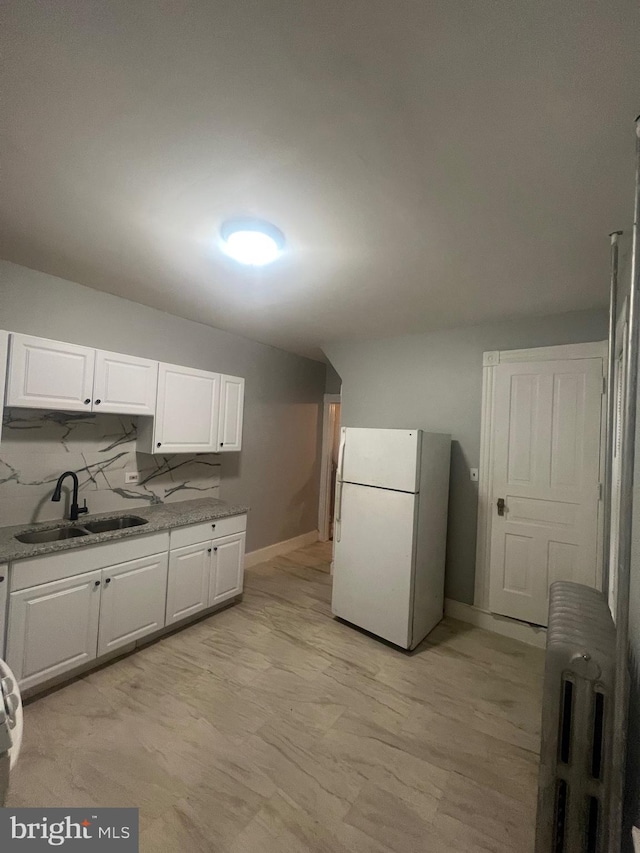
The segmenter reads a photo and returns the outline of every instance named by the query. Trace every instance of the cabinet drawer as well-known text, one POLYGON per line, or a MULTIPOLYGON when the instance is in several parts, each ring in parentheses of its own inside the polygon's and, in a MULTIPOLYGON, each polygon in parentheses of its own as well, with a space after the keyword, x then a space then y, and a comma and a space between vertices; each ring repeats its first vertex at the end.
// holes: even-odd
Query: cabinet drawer
POLYGON ((230 517, 215 519, 210 522, 206 522, 175 529, 171 531, 170 548, 175 549, 221 537, 245 531, 247 519, 246 515, 239 515, 230 517))
POLYGON ((32 558, 12 563, 10 575, 10 592, 54 581, 136 559, 167 551, 169 546, 169 531, 163 531, 104 543, 100 543, 64 552, 32 558))

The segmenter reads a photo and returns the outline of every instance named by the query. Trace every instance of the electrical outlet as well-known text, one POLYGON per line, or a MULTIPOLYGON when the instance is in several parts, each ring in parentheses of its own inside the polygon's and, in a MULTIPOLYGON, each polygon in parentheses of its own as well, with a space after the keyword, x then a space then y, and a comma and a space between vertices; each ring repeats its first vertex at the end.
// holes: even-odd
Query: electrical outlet
POLYGON ((125 472, 125 484, 135 484, 139 482, 139 472, 125 472))
POLYGON ((477 482, 479 479, 479 469, 477 468, 470 468, 470 477, 471 481, 477 482))

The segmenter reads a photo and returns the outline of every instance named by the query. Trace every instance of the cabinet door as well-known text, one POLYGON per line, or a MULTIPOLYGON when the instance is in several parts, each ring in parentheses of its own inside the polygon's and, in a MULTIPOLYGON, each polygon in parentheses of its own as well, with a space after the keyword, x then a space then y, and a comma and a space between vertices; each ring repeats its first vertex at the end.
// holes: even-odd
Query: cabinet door
POLYGON ((138 639, 163 627, 165 619, 168 556, 167 552, 131 561, 102 570, 102 592, 98 640, 98 656, 102 655, 138 639))
MULTIPOLYGON (((4 406, 5 400, 5 389, 7 372, 8 358, 8 347, 9 335, 7 331, 0 330, 0 409, 4 406)), ((0 435, 2 428, 2 420, 0 417, 0 435)), ((0 657, 2 656, 0 651, 0 657)))
POLYGON ((220 410, 218 435, 219 452, 236 451, 241 450, 242 436, 244 393, 244 379, 239 377, 221 375, 220 410))
POLYGON ((8 603, 8 595, 7 591, 9 586, 8 579, 8 565, 0 565, 0 658, 5 659, 5 641, 6 619, 6 615, 8 603))
POLYGON ((6 402, 7 406, 26 407, 68 411, 91 409, 95 351, 91 348, 12 333, 10 343, 9 367, 6 402))
POLYGON ((220 384, 220 375, 184 367, 160 364, 158 380, 158 392, 155 429, 155 446, 152 452, 161 453, 177 453, 210 452, 217 450, 217 437, 220 384))
POLYGON ((167 591, 166 624, 172 624, 208 607, 212 545, 210 541, 172 550, 169 557, 169 570, 167 591))
POLYGON ((243 584, 245 541, 245 533, 239 533, 213 540, 213 555, 209 594, 209 606, 234 597, 242 592, 243 584))
POLYGON ((10 593, 7 648, 7 662, 18 678, 21 688, 28 688, 90 661, 96 657, 96 651, 100 602, 100 571, 94 571, 63 580, 45 584, 10 593))
POLYGON ((144 415, 155 415, 158 362, 140 358, 97 350, 96 355, 93 394, 93 407, 95 411, 144 415))

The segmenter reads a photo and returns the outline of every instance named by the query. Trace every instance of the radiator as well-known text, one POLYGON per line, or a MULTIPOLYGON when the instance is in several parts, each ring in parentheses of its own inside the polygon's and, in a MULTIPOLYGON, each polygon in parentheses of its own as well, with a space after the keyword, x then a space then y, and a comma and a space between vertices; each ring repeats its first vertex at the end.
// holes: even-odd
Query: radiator
POLYGON ((609 829, 607 791, 611 770, 612 706, 615 660, 615 628, 605 596, 599 591, 576 583, 558 582, 551 585, 544 683, 536 840, 535 853, 607 853, 609 829))

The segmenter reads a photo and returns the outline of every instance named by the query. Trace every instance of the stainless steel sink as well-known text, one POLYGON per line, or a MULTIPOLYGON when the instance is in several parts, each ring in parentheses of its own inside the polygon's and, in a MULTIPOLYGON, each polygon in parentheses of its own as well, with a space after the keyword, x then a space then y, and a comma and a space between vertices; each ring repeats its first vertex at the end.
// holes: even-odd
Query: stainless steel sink
POLYGON ((52 528, 45 530, 39 530, 16 535, 16 539, 21 542, 27 544, 37 544, 64 540, 87 535, 87 531, 79 527, 61 527, 59 528, 52 528))
POLYGON ((148 521, 137 516, 127 515, 105 519, 85 522, 84 524, 75 526, 63 526, 23 533, 15 536, 18 541, 27 544, 37 544, 58 541, 95 534, 125 529, 145 525, 148 521))
POLYGON ((82 527, 91 533, 100 533, 130 528, 147 524, 148 520, 135 516, 127 515, 123 516, 94 521, 85 522, 82 527))

